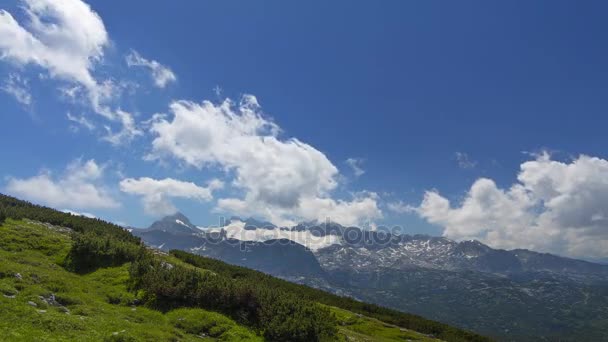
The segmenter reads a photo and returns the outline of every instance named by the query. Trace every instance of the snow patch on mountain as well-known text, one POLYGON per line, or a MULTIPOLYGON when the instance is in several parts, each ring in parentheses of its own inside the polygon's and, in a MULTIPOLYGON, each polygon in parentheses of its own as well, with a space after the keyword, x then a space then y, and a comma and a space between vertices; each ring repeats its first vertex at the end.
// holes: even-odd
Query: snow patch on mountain
POLYGON ((176 223, 184 226, 188 228, 190 228, 190 226, 189 226, 182 221, 178 219, 175 220, 176 223))

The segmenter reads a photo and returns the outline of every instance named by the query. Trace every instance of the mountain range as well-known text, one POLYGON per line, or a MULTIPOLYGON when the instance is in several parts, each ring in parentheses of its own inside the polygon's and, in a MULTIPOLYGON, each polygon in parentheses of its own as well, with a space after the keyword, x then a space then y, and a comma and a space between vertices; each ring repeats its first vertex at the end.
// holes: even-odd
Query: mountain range
POLYGON ((310 222, 291 227, 277 227, 269 223, 231 218, 223 228, 198 228, 181 213, 163 218, 145 229, 133 229, 132 233, 150 245, 163 250, 179 249, 261 271, 288 280, 430 318, 482 333, 505 341, 608 340, 608 265, 604 265, 521 249, 509 250, 494 249, 478 241, 454 241, 446 238, 423 235, 400 235, 343 226, 332 222, 310 222), (282 238, 264 240, 268 236, 278 236, 282 238), (315 242, 306 247, 306 239, 315 242))

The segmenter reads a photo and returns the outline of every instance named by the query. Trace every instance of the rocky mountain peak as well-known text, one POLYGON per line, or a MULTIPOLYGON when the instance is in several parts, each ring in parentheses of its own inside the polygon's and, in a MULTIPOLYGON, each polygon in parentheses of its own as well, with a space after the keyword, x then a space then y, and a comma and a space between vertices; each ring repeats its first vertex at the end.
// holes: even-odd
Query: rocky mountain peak
POLYGON ((154 222, 148 229, 151 230, 158 230, 167 232, 178 233, 192 233, 198 230, 196 226, 194 226, 186 216, 180 212, 167 216, 158 221, 154 222))

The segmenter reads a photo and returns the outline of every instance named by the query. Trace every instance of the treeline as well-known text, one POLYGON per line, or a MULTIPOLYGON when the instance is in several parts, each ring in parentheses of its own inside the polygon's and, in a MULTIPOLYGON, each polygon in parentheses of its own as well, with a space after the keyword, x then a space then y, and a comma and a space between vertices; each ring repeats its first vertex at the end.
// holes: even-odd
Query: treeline
POLYGON ((301 298, 340 308, 367 316, 375 318, 381 321, 434 336, 440 339, 448 341, 469 341, 482 342, 491 341, 489 338, 441 323, 429 320, 419 316, 405 313, 376 305, 358 301, 348 297, 342 297, 320 290, 279 279, 263 273, 242 267, 228 264, 218 260, 204 257, 179 250, 171 250, 170 254, 187 263, 200 268, 208 270, 235 281, 244 281, 252 283, 262 288, 279 290, 288 293, 296 294, 301 298))

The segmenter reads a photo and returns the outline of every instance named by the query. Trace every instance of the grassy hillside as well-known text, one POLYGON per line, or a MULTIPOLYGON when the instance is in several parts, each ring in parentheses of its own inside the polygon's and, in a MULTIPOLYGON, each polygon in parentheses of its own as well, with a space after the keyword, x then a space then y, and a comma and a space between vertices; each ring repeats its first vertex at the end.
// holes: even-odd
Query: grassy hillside
POLYGON ((279 280, 257 272, 180 252, 166 255, 145 249, 139 241, 119 227, 103 221, 76 217, 0 195, 0 218, 9 216, 0 227, 0 334, 8 341, 46 340, 51 341, 73 340, 86 341, 181 341, 200 340, 247 341, 264 340, 287 341, 408 341, 435 341, 429 334, 451 341, 485 341, 483 337, 417 317, 358 302, 279 280), (417 327, 427 335, 404 328, 417 327))
POLYGON ((136 294, 127 291, 129 275, 127 264, 118 267, 102 268, 87 274, 79 274, 67 271, 61 266, 71 248, 71 240, 68 231, 52 226, 23 220, 17 221, 8 219, 0 228, 0 326, 0 336, 9 341, 60 341, 67 340, 90 341, 199 341, 202 334, 221 340, 241 341, 263 340, 251 330, 237 324, 232 320, 222 315, 200 309, 179 309, 164 313, 142 306, 136 306, 136 294))

